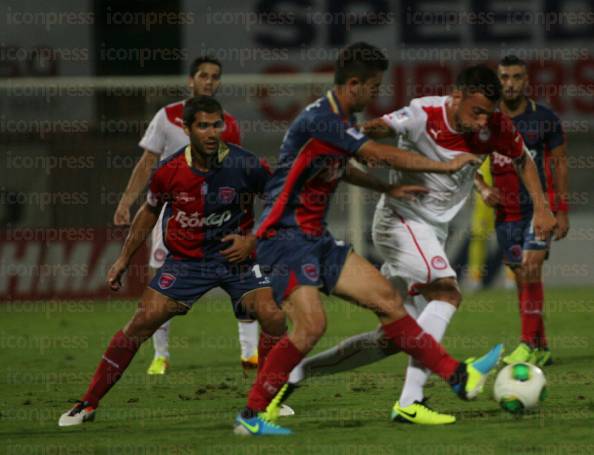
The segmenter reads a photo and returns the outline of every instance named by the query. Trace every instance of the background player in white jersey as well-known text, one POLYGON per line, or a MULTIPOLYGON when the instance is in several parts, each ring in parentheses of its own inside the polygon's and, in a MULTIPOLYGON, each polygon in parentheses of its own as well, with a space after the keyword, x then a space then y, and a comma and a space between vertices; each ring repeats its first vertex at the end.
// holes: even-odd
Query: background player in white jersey
MULTIPOLYGON (((164 160, 184 146, 188 145, 188 138, 183 129, 183 111, 185 100, 183 100, 163 107, 155 114, 139 144, 145 151, 133 170, 114 215, 114 224, 118 226, 130 225, 130 209, 146 187, 152 170, 160 160, 164 160)), ((220 86, 222 73, 222 65, 220 61, 210 56, 203 56, 194 60, 190 67, 188 84, 193 96, 207 95, 214 96, 220 86)), ((239 336, 241 348, 241 364, 246 369, 257 368, 258 362, 257 352, 258 336, 258 323, 251 321, 238 321, 239 336)), ((164 374, 169 366, 169 334, 170 320, 156 331, 153 337, 155 355, 147 374, 164 374)), ((149 262, 151 273, 162 266, 168 253, 163 241, 161 225, 162 213, 151 235, 151 248, 149 262)), ((241 145, 240 132, 235 117, 224 111, 225 131, 220 135, 223 142, 241 145)))
MULTIPOLYGON (((407 308, 423 330, 439 341, 443 338, 446 328, 462 299, 455 273, 448 261, 444 248, 448 233, 448 224, 463 206, 473 187, 473 178, 478 166, 468 166, 451 175, 398 171, 390 176, 393 183, 422 185, 429 192, 414 200, 398 200, 382 195, 376 209, 373 225, 373 241, 385 260, 381 273, 399 287, 406 286, 405 293, 422 296, 426 302, 415 299, 414 305, 408 304, 407 308)), ((510 119, 495 110, 501 94, 501 87, 495 72, 484 66, 474 66, 461 71, 451 96, 417 98, 407 107, 366 123, 364 127, 366 134, 377 137, 400 136, 399 147, 409 149, 435 161, 445 161, 464 153, 486 156, 495 151, 513 160, 535 206, 533 223, 538 236, 547 237, 557 223, 547 205, 535 164, 526 151, 521 135, 516 131, 510 119)), ((379 360, 395 352, 392 346, 376 331, 350 338, 336 347, 305 360, 291 372, 289 383, 295 385, 306 377, 344 371, 379 360)), ((405 384, 399 401, 394 405, 392 416, 394 420, 422 424, 445 424, 454 422, 456 417, 431 411, 424 403, 423 387, 431 373, 420 364, 411 360, 407 369, 405 384)))

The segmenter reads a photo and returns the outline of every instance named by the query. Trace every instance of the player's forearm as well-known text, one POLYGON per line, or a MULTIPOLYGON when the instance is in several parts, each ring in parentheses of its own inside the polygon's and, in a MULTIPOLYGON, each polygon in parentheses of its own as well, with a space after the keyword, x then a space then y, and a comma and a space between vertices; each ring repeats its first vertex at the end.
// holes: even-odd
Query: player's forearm
POLYGON ((346 173, 344 179, 347 183, 374 191, 378 192, 383 193, 389 190, 389 185, 373 176, 361 170, 350 164, 347 168, 346 173))
POLYGON ((363 159, 373 164, 378 163, 387 165, 397 170, 419 172, 452 173, 452 168, 451 163, 434 161, 416 153, 391 146, 382 144, 373 141, 369 141, 363 145, 360 155, 363 159))
POLYGON ((529 194, 535 211, 538 211, 548 209, 548 203, 543 191, 536 165, 530 155, 524 152, 523 159, 515 163, 516 170, 529 194))
POLYGON ((561 211, 567 211, 568 199, 569 195, 568 190, 568 175, 567 156, 565 146, 565 144, 553 149, 552 153, 554 164, 553 183, 558 202, 558 209, 561 211))
POLYGON ((139 248, 146 240, 150 234, 158 219, 159 213, 158 209, 152 207, 145 203, 137 212, 132 223, 130 230, 126 238, 120 254, 120 257, 129 262, 139 248))
POLYGON ((155 154, 147 150, 146 149, 140 159, 135 166, 132 172, 126 188, 119 203, 129 208, 137 200, 147 184, 152 169, 158 158, 155 154))

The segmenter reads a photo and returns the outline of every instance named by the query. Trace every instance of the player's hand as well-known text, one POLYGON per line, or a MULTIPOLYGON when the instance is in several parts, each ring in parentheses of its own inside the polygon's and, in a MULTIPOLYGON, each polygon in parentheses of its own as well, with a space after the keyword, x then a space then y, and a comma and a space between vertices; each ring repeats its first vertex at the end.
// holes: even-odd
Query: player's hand
POLYGON ((501 203, 501 195, 499 189, 495 187, 490 186, 486 186, 480 190, 480 195, 485 204, 490 207, 495 207, 501 203))
POLYGON ((389 127, 387 123, 380 118, 376 118, 365 122, 361 126, 361 132, 370 137, 376 139, 391 137, 395 136, 395 132, 389 127))
POLYGON ((130 208, 127 206, 119 203, 114 214, 113 222, 115 226, 126 226, 130 225, 130 208))
POLYGON ((242 262, 248 258, 255 248, 256 244, 255 237, 236 234, 231 234, 222 238, 222 242, 232 242, 230 246, 220 252, 229 262, 234 263, 242 262))
POLYGON ((419 185, 391 185, 389 190, 385 193, 390 197, 398 199, 411 201, 416 199, 420 195, 428 193, 429 191, 426 187, 419 185))
POLYGON ((544 208, 534 213, 533 222, 534 229, 535 233, 537 239, 542 241, 546 240, 550 237, 554 230, 557 224, 556 218, 548 208, 544 208))
POLYGON ((479 166, 482 162, 479 157, 470 153, 463 153, 458 155, 453 159, 447 162, 448 173, 454 173, 460 170, 464 167, 468 165, 474 165, 479 166))
POLYGON ((554 240, 557 241, 562 239, 567 236, 569 229, 569 222, 568 213, 560 211, 556 213, 556 217, 557 225, 554 232, 554 240))
POLYGON ((118 258, 108 271, 107 278, 107 283, 112 291, 117 291, 122 287, 121 279, 127 268, 128 262, 119 256, 118 258))

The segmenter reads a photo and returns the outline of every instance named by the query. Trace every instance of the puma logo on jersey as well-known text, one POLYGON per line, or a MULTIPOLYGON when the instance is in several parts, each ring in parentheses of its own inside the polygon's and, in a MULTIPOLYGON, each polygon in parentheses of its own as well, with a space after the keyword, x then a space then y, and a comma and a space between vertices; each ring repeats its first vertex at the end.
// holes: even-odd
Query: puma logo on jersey
POLYGON ((190 215, 180 209, 175 218, 182 228, 195 228, 215 226, 220 227, 226 222, 231 219, 232 214, 229 210, 219 213, 213 213, 205 217, 201 217, 198 212, 194 212, 190 215))

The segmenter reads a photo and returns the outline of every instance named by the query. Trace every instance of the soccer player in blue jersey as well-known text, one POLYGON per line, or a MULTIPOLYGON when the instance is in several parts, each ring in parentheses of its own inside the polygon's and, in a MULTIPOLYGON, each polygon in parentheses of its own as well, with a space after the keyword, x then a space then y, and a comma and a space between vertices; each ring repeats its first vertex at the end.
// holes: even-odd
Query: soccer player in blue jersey
MULTIPOLYGON (((533 205, 527 191, 510 160, 495 152, 491 161, 491 171, 493 178, 493 186, 487 185, 478 173, 474 183, 485 202, 496 209, 496 232, 499 245, 504 255, 504 261, 512 270, 516 280, 521 322, 521 340, 516 349, 503 359, 506 363, 529 362, 542 366, 552 363, 551 353, 546 339, 543 315, 544 299, 542 269, 549 252, 550 240, 537 239, 532 225, 533 205)), ((550 206, 556 216, 557 225, 554 235, 555 241, 564 238, 569 231, 568 208, 568 177, 566 144, 561 123, 553 111, 525 96, 529 81, 525 62, 511 54, 500 61, 497 72, 504 90, 500 110, 509 116, 522 136, 527 148, 537 167, 542 186, 548 192, 550 206)))
POLYGON ((472 153, 462 153, 452 160, 434 161, 417 154, 372 141, 356 128, 353 114, 362 111, 377 95, 388 61, 379 49, 366 43, 356 43, 341 50, 336 63, 334 89, 307 107, 294 121, 285 135, 280 149, 279 164, 266 188, 266 203, 257 232, 257 259, 271 279, 275 301, 282 306, 293 325, 291 333, 276 344, 260 371, 249 394, 247 406, 236 418, 235 433, 243 435, 286 435, 292 432, 274 423, 278 409, 275 396, 285 385, 290 372, 314 346, 326 330, 326 318, 319 291, 334 294, 373 311, 381 322, 384 336, 448 382, 460 398, 473 399, 478 395, 489 372, 495 367, 502 349, 500 344, 478 360, 460 362, 454 359, 408 315, 403 306, 402 298, 378 270, 344 243, 334 239, 328 230, 325 221, 330 199, 340 180, 398 197, 402 195, 348 163, 351 159, 382 164, 401 170, 446 173, 455 172, 465 166, 478 164, 478 159, 472 153))
POLYGON ((131 258, 151 233, 164 205, 163 230, 165 244, 169 252, 164 264, 158 271, 143 294, 137 310, 125 327, 114 335, 98 366, 86 392, 79 402, 59 418, 59 426, 73 426, 94 419, 99 402, 123 374, 141 345, 164 323, 177 314, 185 314, 200 297, 215 287, 220 287, 228 293, 236 316, 255 315, 261 326, 259 356, 262 361, 286 329, 284 315, 273 302, 270 281, 261 272, 253 257, 256 237, 252 234, 254 197, 262 194, 270 173, 266 165, 253 154, 236 145, 222 142, 219 137, 225 126, 222 106, 212 97, 200 96, 185 101, 183 119, 190 143, 162 162, 151 178, 147 200, 136 215, 119 256, 108 272, 108 283, 112 290, 118 290, 131 258))

